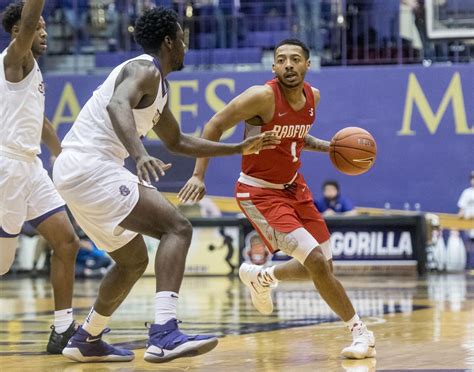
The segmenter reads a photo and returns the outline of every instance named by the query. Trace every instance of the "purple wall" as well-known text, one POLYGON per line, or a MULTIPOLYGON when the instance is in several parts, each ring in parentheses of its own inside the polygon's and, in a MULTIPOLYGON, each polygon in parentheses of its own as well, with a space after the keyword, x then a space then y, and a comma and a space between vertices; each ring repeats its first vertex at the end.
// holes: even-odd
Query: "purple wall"
MULTIPOLYGON (((404 203, 421 203, 421 210, 455 212, 457 200, 462 190, 468 186, 468 176, 474 165, 474 65, 460 65, 452 67, 391 67, 327 68, 318 73, 310 73, 306 79, 321 91, 321 102, 311 134, 327 140, 342 127, 359 126, 371 131, 378 144, 378 157, 373 169, 365 175, 353 177, 338 173, 324 154, 306 153, 303 158, 303 172, 315 195, 319 194, 321 183, 328 178, 334 178, 341 182, 343 192, 359 206, 382 207, 388 201, 392 208, 403 208, 404 203)), ((219 106, 252 85, 261 84, 272 77, 270 73, 193 72, 172 74, 170 80, 172 84, 170 103, 172 109, 181 121, 183 131, 190 133, 203 126, 219 106)), ((47 115, 58 125, 58 132, 62 137, 68 129, 74 115, 104 78, 85 76, 47 76, 47 115)), ((212 159, 207 178, 208 194, 231 196, 240 168, 240 157, 212 159)), ((159 143, 147 140, 151 152, 173 162, 174 167, 157 186, 163 190, 177 190, 192 173, 193 159, 172 157, 159 143)), ((243 135, 241 125, 227 141, 239 141, 243 135)))

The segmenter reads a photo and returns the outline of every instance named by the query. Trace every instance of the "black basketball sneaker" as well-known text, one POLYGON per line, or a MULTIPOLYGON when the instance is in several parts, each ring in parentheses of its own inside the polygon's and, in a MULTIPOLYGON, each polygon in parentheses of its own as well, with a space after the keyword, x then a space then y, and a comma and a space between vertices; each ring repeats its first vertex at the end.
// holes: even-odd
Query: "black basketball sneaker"
POLYGON ((55 328, 52 324, 51 328, 52 330, 47 346, 46 351, 51 354, 62 354, 63 349, 65 348, 68 342, 73 335, 76 331, 76 323, 73 321, 69 327, 65 332, 58 334, 55 330, 55 328))

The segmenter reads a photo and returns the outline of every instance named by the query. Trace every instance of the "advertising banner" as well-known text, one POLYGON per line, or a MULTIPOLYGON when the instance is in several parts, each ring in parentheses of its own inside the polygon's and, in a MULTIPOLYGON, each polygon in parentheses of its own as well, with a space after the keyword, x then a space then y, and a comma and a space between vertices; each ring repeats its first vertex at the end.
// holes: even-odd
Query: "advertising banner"
MULTIPOLYGON (((239 264, 239 228, 235 226, 230 226, 226 227, 217 225, 212 227, 194 227, 193 232, 193 238, 187 256, 185 271, 185 275, 228 275, 232 274, 239 264)), ((146 237, 146 242, 149 253, 149 264, 145 273, 149 275, 154 275, 154 260, 159 242, 158 240, 146 237)))

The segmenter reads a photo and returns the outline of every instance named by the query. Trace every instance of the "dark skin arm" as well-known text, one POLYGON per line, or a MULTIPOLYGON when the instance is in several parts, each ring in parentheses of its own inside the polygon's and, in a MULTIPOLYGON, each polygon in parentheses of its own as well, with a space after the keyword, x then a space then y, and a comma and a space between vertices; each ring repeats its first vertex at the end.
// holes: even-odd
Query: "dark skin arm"
POLYGON ((134 61, 125 66, 117 78, 115 89, 107 108, 111 121, 113 127, 117 135, 136 164, 138 178, 142 181, 151 182, 150 176, 157 182, 159 173, 162 177, 171 166, 171 164, 166 164, 160 160, 149 156, 142 142, 139 137, 133 115, 133 109, 147 107, 153 103, 155 99, 160 81, 159 73, 151 62, 143 61, 134 61))
POLYGON ((159 122, 153 129, 171 152, 178 154, 194 157, 207 157, 222 156, 238 154, 250 154, 266 148, 272 148, 280 142, 277 138, 268 133, 253 137, 246 140, 241 143, 235 144, 225 144, 194 137, 181 132, 178 123, 167 105, 165 106, 159 122))
POLYGON ((44 120, 42 134, 42 140, 48 148, 53 156, 56 157, 60 154, 61 150, 61 146, 60 141, 50 121, 44 116, 44 120))
MULTIPOLYGON (((160 160, 149 156, 143 144, 138 135, 134 121, 132 109, 148 107, 154 102, 161 79, 158 71, 151 62, 138 61, 127 64, 119 75, 113 96, 107 108, 115 131, 129 153, 137 164, 137 177, 150 183, 150 174, 157 182, 159 174, 163 176, 165 170, 170 168, 172 164, 165 164, 160 160)), ((167 148, 174 152, 191 156, 219 156, 243 153, 252 153, 266 148, 270 148, 280 142, 271 134, 264 134, 247 140, 239 144, 221 144, 192 137, 181 133, 178 123, 167 106, 165 106, 159 122, 154 129, 167 148)))
MULTIPOLYGON (((30 73, 34 66, 34 58, 31 49, 33 43, 43 7, 44 7, 45 0, 27 0, 22 11, 20 24, 18 33, 8 47, 6 55, 4 60, 6 79, 11 82, 19 82, 30 73)), ((15 30, 19 27, 15 24, 14 28, 15 30)))
MULTIPOLYGON (((267 86, 255 86, 248 89, 234 99, 220 111, 213 116, 209 122, 205 125, 202 137, 212 141, 219 141, 223 133, 243 121, 246 121, 256 125, 262 125, 272 119, 275 108, 272 89, 267 86)), ((204 182, 205 174, 209 162, 209 158, 198 158, 195 167, 194 172, 192 177, 181 190, 178 195, 179 199, 183 202, 190 200, 195 202, 200 200, 205 194, 205 187, 204 182)))

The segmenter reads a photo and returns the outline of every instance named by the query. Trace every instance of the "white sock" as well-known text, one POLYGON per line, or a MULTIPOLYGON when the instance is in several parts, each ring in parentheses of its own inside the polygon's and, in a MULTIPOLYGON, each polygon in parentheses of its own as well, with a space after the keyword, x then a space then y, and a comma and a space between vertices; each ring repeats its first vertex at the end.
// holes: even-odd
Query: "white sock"
POLYGON ((274 274, 275 266, 271 266, 271 267, 264 268, 260 273, 258 277, 258 279, 261 285, 266 286, 272 286, 276 285, 279 281, 275 276, 274 274))
POLYGON ((348 321, 344 323, 348 328, 350 332, 352 332, 356 329, 361 327, 363 324, 356 312, 356 314, 348 321))
POLYGON ((171 319, 176 318, 176 312, 179 295, 177 293, 170 291, 161 291, 156 293, 155 298, 155 324, 163 324, 171 319))
POLYGON ((54 324, 53 322, 55 332, 59 334, 65 332, 69 327, 73 321, 73 311, 72 307, 67 309, 59 310, 54 312, 54 324))
POLYGON ((82 327, 86 331, 92 336, 96 336, 100 334, 105 328, 111 316, 103 316, 98 313, 92 308, 90 312, 86 318, 82 327))

